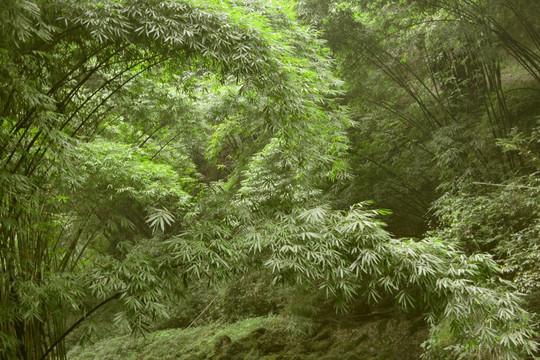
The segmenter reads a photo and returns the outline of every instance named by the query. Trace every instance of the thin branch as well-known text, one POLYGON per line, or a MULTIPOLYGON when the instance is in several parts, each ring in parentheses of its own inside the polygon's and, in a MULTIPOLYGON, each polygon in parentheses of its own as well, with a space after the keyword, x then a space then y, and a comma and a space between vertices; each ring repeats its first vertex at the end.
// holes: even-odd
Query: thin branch
POLYGON ((188 329, 206 312, 208 308, 212 305, 219 295, 218 293, 213 299, 198 316, 185 328, 172 340, 174 341, 178 339, 178 337, 179 337, 188 329))
POLYGON ((40 360, 45 360, 50 352, 61 342, 65 339, 66 336, 70 333, 92 314, 94 312, 109 302, 119 297, 121 293, 117 293, 104 300, 93 308, 87 313, 78 320, 59 337, 47 350, 41 357, 40 360))
POLYGON ((540 187, 535 187, 522 185, 506 184, 497 184, 481 182, 473 182, 473 184, 478 185, 482 185, 500 187, 508 187, 519 188, 535 190, 540 190, 540 187))

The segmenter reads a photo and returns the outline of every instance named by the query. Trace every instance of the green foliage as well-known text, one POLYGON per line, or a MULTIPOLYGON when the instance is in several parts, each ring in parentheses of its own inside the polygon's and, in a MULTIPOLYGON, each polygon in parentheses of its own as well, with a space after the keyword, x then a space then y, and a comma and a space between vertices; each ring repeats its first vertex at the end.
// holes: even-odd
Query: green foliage
MULTIPOLYGON (((275 282, 303 289, 314 289, 342 312, 354 301, 371 302, 393 297, 397 309, 425 314, 434 328, 426 349, 429 356, 520 356, 534 352, 530 319, 513 293, 504 294, 496 282, 500 270, 487 255, 466 256, 455 246, 451 228, 422 241, 394 240, 377 217, 384 212, 367 209, 364 203, 353 205, 372 190, 377 200, 396 189, 412 215, 424 217, 438 185, 449 189, 467 179, 499 180, 510 170, 528 174, 536 155, 521 150, 534 145, 533 110, 520 114, 507 96, 500 70, 503 60, 495 45, 496 38, 534 81, 538 72, 534 29, 516 10, 508 9, 527 30, 530 40, 523 44, 511 37, 495 11, 469 3, 416 4, 410 14, 404 2, 322 2, 323 12, 314 17, 327 32, 337 65, 315 31, 299 24, 290 3, 259 1, 82 1, 7 1, 0 22, 0 239, 0 356, 34 359, 65 358, 64 338, 96 311, 112 304, 115 325, 140 334, 162 319, 191 281, 251 278, 247 275, 262 266, 275 282), (480 88, 485 111, 468 111, 466 98, 480 88), (439 23, 455 23, 455 46, 450 46, 439 23), (331 71, 335 66, 345 78, 346 95, 331 71), (366 74, 359 74, 355 66, 358 55, 366 62, 366 74), (353 123, 339 101, 351 99, 353 123), (497 137, 506 147, 501 159, 483 161, 501 155, 495 144, 497 137), (458 352, 443 347, 447 338, 458 352), (373 186, 390 177, 389 185, 373 186), (427 13, 429 21, 416 25, 427 13)), ((515 193, 477 200, 482 209, 517 198, 523 205, 510 215, 510 233, 518 248, 505 247, 510 267, 531 245, 538 228, 534 217, 525 217, 532 204, 515 193)), ((282 296, 255 289, 237 297, 225 292, 223 312, 233 318, 239 315, 231 300, 249 307, 263 297, 282 296)), ((301 330, 307 332, 318 303, 299 311, 289 303, 301 330)), ((441 201, 441 217, 481 216, 460 202, 462 212, 446 213, 441 201)), ((536 259, 533 255, 517 273, 525 275, 536 259)), ((481 241, 492 241, 490 229, 483 229, 481 241)), ((526 187, 536 190, 534 177, 526 187)), ((144 341, 132 340, 137 349, 144 341)), ((89 323, 87 332, 98 329, 89 323)), ((246 312, 270 311, 253 308, 246 312)))
MULTIPOLYGON (((501 184, 477 182, 463 188, 458 194, 447 193, 433 205, 440 220, 440 227, 436 234, 446 240, 461 244, 469 253, 489 251, 503 264, 505 270, 521 291, 529 295, 529 300, 535 303, 534 298, 538 292, 538 247, 536 243, 538 236, 538 222, 540 215, 538 206, 540 191, 537 171, 527 176, 514 177, 501 184)), ((526 137, 519 133, 515 134, 509 139, 500 139, 498 143, 506 153, 519 153, 531 169, 538 169, 534 151, 538 138, 537 132, 535 129, 530 137, 526 137)))
POLYGON ((478 183, 475 187, 483 187, 484 195, 480 195, 479 189, 470 188, 477 191, 476 193, 464 192, 457 196, 446 195, 437 202, 437 212, 441 221, 441 236, 449 240, 462 244, 467 251, 471 253, 488 251, 496 254, 500 257, 504 257, 504 247, 513 242, 512 239, 522 232, 527 232, 534 228, 539 217, 538 208, 539 193, 537 178, 533 176, 524 178, 517 178, 505 184, 488 184, 478 183))
POLYGON ((170 226, 174 221, 173 217, 167 209, 155 209, 153 213, 148 216, 147 221, 149 225, 154 231, 160 228, 163 233, 165 230, 165 225, 170 226))
POLYGON ((432 201, 441 195, 439 190, 446 190, 462 182, 475 181, 501 182, 513 172, 530 173, 531 167, 524 167, 525 156, 501 152, 497 145, 498 139, 506 139, 513 132, 528 138, 538 115, 538 42, 540 30, 535 22, 540 10, 537 5, 524 1, 432 1, 426 2, 344 1, 300 1, 300 12, 305 20, 320 29, 337 59, 337 71, 344 79, 347 92, 344 102, 348 105, 357 124, 350 132, 352 147, 351 164, 355 177, 345 194, 350 200, 349 204, 367 199, 374 199, 378 205, 393 209, 394 215, 387 220, 392 230, 400 235, 420 237, 433 219, 429 211, 432 201))
MULTIPOLYGON (((463 355, 473 358, 479 354, 488 353, 494 356, 500 354, 517 359, 523 354, 532 353, 536 347, 533 337, 534 333, 529 325, 530 315, 520 307, 520 300, 516 295, 508 293, 494 283, 494 276, 500 276, 500 269, 490 257, 481 254, 468 257, 448 242, 435 238, 431 238, 418 242, 392 239, 375 218, 379 212, 365 210, 361 204, 345 212, 321 207, 305 209, 296 208, 290 213, 277 212, 272 223, 266 217, 264 222, 244 234, 245 240, 241 242, 252 251, 260 254, 265 266, 272 270, 275 275, 275 282, 284 281, 319 289, 328 297, 332 299, 337 310, 345 310, 352 301, 375 303, 387 295, 395 299, 395 306, 402 311, 425 313, 428 323, 435 325, 443 319, 452 322, 452 340, 461 350, 463 355), (483 335, 477 347, 477 335, 480 331, 483 335), (493 308, 501 309, 494 313, 493 308)), ((438 326, 433 327, 433 342, 428 343, 427 357, 436 353, 438 326)))
POLYGON ((516 178, 503 184, 477 184, 485 189, 482 196, 476 188, 476 192, 464 192, 456 196, 447 196, 439 200, 436 204, 441 221, 441 228, 437 231, 437 235, 449 241, 460 243, 470 253, 485 251, 493 253, 504 266, 503 270, 507 273, 506 277, 512 279, 520 291, 527 294, 530 305, 535 310, 539 309, 536 300, 539 289, 539 256, 537 240, 539 235, 538 228, 540 215, 538 211, 539 191, 538 177, 534 174, 530 177, 516 178))
POLYGON ((149 206, 169 200, 170 205, 176 201, 179 206, 189 201, 190 197, 181 187, 187 188, 194 180, 175 171, 171 165, 151 161, 145 151, 126 145, 97 139, 92 142, 85 144, 76 150, 76 170, 83 174, 78 181, 82 183, 83 191, 98 193, 112 201, 118 201, 123 196, 132 198, 145 206, 149 206))
POLYGON ((222 319, 229 322, 238 320, 249 317, 267 316, 280 313, 282 309, 286 304, 291 302, 290 298, 291 288, 278 286, 272 281, 273 279, 271 272, 251 272, 253 273, 244 274, 229 282, 227 284, 221 292, 216 305, 218 313, 222 319))
POLYGON ((124 359, 138 359, 145 357, 160 359, 175 359, 184 357, 198 355, 202 357, 211 355, 217 341, 225 335, 234 341, 246 336, 253 331, 262 327, 278 329, 283 326, 282 321, 274 317, 260 317, 247 319, 231 324, 215 324, 186 329, 173 329, 153 332, 144 337, 118 337, 100 342, 88 348, 75 347, 69 354, 69 358, 78 359, 117 359, 119 355, 124 359))
POLYGON ((230 243, 231 230, 220 223, 223 219, 196 203, 214 189, 195 182, 209 173, 204 150, 210 146, 212 156, 222 155, 221 139, 259 139, 249 146, 236 146, 230 157, 236 160, 229 170, 228 187, 237 189, 252 157, 276 138, 290 154, 289 160, 294 168, 299 162, 294 152, 302 148, 303 167, 288 177, 303 176, 306 183, 327 181, 330 172, 335 179, 343 165, 334 166, 346 147, 341 130, 346 121, 329 97, 336 96, 339 83, 332 75, 321 42, 273 3, 173 1, 81 2, 63 1, 9 2, 1 19, 2 73, 0 147, 1 186, 2 312, 0 325, 2 355, 29 358, 64 357, 63 339, 72 329, 61 314, 72 308, 83 316, 74 326, 105 304, 116 303, 120 310, 115 322, 126 323, 135 331, 145 330, 156 317, 165 316, 164 306, 183 281, 227 271, 239 259, 230 243), (213 128, 231 117, 241 125, 221 137, 213 128), (182 236, 162 239, 183 231, 197 240, 182 236), (328 150, 324 141, 331 139, 334 145, 328 150))

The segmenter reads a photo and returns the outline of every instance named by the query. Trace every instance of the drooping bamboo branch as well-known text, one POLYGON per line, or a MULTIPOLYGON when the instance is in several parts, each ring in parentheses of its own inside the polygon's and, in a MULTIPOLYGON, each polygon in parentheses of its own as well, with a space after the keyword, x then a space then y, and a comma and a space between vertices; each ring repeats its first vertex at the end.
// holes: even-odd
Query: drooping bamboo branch
POLYGON ((120 293, 117 293, 104 300, 95 306, 89 311, 74 323, 55 341, 49 347, 41 357, 40 360, 45 360, 51 351, 53 351, 64 339, 93 313, 100 308, 109 302, 116 299, 120 297, 120 293))

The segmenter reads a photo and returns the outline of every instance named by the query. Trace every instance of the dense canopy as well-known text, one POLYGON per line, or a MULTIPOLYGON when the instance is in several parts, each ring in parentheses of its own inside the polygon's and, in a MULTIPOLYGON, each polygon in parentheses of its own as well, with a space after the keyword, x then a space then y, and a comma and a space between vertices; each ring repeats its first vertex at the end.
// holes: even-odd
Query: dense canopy
MULTIPOLYGON (((226 0, 112 0, 90 1, 52 0, 6 0, 0 16, 0 359, 64 359, 77 340, 91 339, 101 327, 112 326, 119 332, 146 333, 183 306, 191 292, 229 291, 238 277, 253 273, 272 287, 286 289, 286 297, 266 300, 294 304, 294 293, 314 294, 306 305, 348 313, 361 305, 392 308, 406 314, 420 314, 430 334, 423 346, 425 359, 522 359, 537 352, 535 321, 540 287, 539 155, 540 87, 540 5, 523 0, 346 1, 226 0), (113 325, 92 319, 100 311, 106 311, 113 325)), ((291 327, 303 316, 289 307, 291 327)))

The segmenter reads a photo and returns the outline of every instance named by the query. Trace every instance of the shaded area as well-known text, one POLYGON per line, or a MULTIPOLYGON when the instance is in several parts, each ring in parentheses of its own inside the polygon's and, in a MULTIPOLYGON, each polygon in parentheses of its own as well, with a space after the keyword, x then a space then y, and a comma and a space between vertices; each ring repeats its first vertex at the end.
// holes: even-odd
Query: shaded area
POLYGON ((68 359, 146 359, 187 359, 191 360, 214 359, 277 359, 389 359, 418 359, 421 353, 421 343, 428 338, 427 329, 421 318, 409 318, 390 314, 337 317, 318 323, 312 336, 294 337, 286 330, 289 320, 279 317, 253 318, 226 325, 208 325, 186 330, 174 329, 154 332, 143 338, 123 337, 102 341, 83 349, 77 347, 68 354, 68 359))

